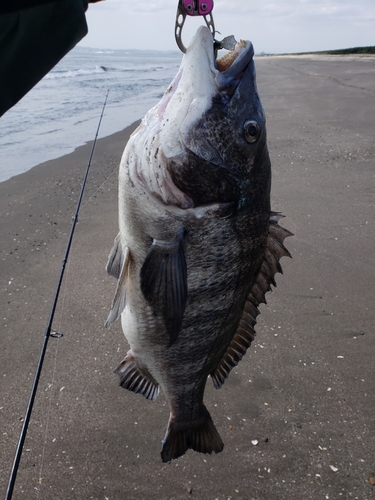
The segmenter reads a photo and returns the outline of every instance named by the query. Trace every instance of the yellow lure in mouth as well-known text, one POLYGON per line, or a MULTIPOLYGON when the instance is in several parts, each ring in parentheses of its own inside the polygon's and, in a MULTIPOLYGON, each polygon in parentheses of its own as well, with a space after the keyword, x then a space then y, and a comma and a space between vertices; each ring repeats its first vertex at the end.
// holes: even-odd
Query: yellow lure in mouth
POLYGON ((227 70, 234 62, 238 57, 242 50, 246 48, 247 44, 248 43, 244 40, 240 40, 236 45, 235 49, 223 55, 223 56, 216 60, 216 66, 219 72, 223 72, 227 70))

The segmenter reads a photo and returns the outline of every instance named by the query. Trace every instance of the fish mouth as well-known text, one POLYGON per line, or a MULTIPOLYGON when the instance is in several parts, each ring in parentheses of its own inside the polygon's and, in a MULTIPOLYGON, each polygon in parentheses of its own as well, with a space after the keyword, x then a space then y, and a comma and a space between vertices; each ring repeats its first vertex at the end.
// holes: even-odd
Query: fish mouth
POLYGON ((249 66, 253 60, 254 52, 253 46, 251 42, 247 40, 241 40, 236 44, 234 49, 225 53, 223 56, 216 59, 213 40, 211 31, 206 26, 201 26, 198 30, 189 47, 185 56, 191 69, 192 66, 198 67, 201 75, 210 73, 212 78, 211 85, 214 84, 210 91, 229 94, 230 96, 234 92, 249 66))
POLYGON ((251 42, 246 40, 241 39, 236 45, 234 49, 226 53, 221 57, 215 61, 215 65, 220 74, 224 77, 228 78, 238 76, 245 71, 248 65, 253 58, 254 54, 253 46, 251 42))
POLYGON ((252 42, 245 40, 240 40, 232 51, 225 54, 220 58, 214 61, 215 66, 217 70, 216 83, 217 89, 220 94, 229 98, 233 96, 247 69, 253 61, 254 52, 252 42))

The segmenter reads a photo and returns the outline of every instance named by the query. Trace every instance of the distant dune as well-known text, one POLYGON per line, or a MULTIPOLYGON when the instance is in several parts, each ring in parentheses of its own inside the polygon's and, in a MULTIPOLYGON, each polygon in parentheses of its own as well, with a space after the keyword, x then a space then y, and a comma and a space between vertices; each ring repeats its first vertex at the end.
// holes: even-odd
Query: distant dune
POLYGON ((357 55, 375 54, 375 46, 368 46, 366 47, 358 47, 342 49, 319 51, 306 52, 290 53, 274 54, 270 54, 263 52, 256 55, 258 56, 273 56, 277 55, 282 56, 287 56, 310 55, 354 55, 359 54, 357 55))
MULTIPOLYGON (((342 49, 314 52, 310 52, 310 54, 322 54, 341 55, 362 54, 375 54, 375 46, 368 46, 366 47, 358 47, 342 49)), ((298 53, 301 54, 308 54, 306 53, 298 53)))

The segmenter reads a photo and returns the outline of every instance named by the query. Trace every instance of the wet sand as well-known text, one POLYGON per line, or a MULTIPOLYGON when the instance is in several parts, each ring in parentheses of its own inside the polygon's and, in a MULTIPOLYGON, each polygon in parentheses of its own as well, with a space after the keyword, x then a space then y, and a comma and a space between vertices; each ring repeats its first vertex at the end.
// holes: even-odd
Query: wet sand
MULTIPOLYGON (((53 327, 64 337, 50 340, 13 497, 17 499, 211 499, 299 500, 375 498, 375 490, 369 479, 375 476, 375 345, 374 324, 375 274, 374 216, 375 174, 375 58, 280 57, 257 59, 258 87, 267 116, 269 146, 273 168, 273 208, 287 215, 281 223, 296 235, 285 241, 294 258, 282 260, 285 275, 277 275, 277 289, 270 293, 258 319, 256 341, 219 392, 208 381, 205 401, 226 446, 220 455, 201 455, 192 451, 170 464, 162 464, 159 453, 169 413, 162 393, 154 404, 119 387, 113 371, 128 350, 119 322, 106 331, 104 327, 116 282, 105 274, 104 266, 117 230, 117 167, 131 128, 98 141, 53 327)), ((43 164, 0 185, 1 267, 1 455, 0 495, 4 495, 57 282, 80 187, 91 148, 90 143, 71 154, 43 164)))

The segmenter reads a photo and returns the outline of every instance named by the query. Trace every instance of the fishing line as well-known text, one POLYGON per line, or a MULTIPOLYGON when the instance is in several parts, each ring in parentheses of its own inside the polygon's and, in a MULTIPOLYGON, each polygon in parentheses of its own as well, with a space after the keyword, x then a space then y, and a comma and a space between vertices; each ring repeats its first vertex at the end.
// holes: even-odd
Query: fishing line
POLYGON ((82 184, 80 195, 78 200, 75 214, 73 218, 71 229, 64 257, 62 262, 62 266, 47 326, 44 334, 44 338, 37 367, 23 424, 10 476, 7 490, 5 500, 10 500, 12 496, 24 444, 34 403, 43 364, 49 338, 50 338, 52 329, 52 324, 59 296, 61 286, 69 254, 76 225, 78 221, 78 216, 93 156, 104 111, 108 97, 109 89, 108 89, 103 106, 90 156, 82 184))
POLYGON ((109 175, 97 189, 86 201, 82 206, 82 209, 86 207, 86 206, 92 199, 103 187, 109 180, 112 176, 118 170, 120 165, 117 165, 114 169, 109 175))

